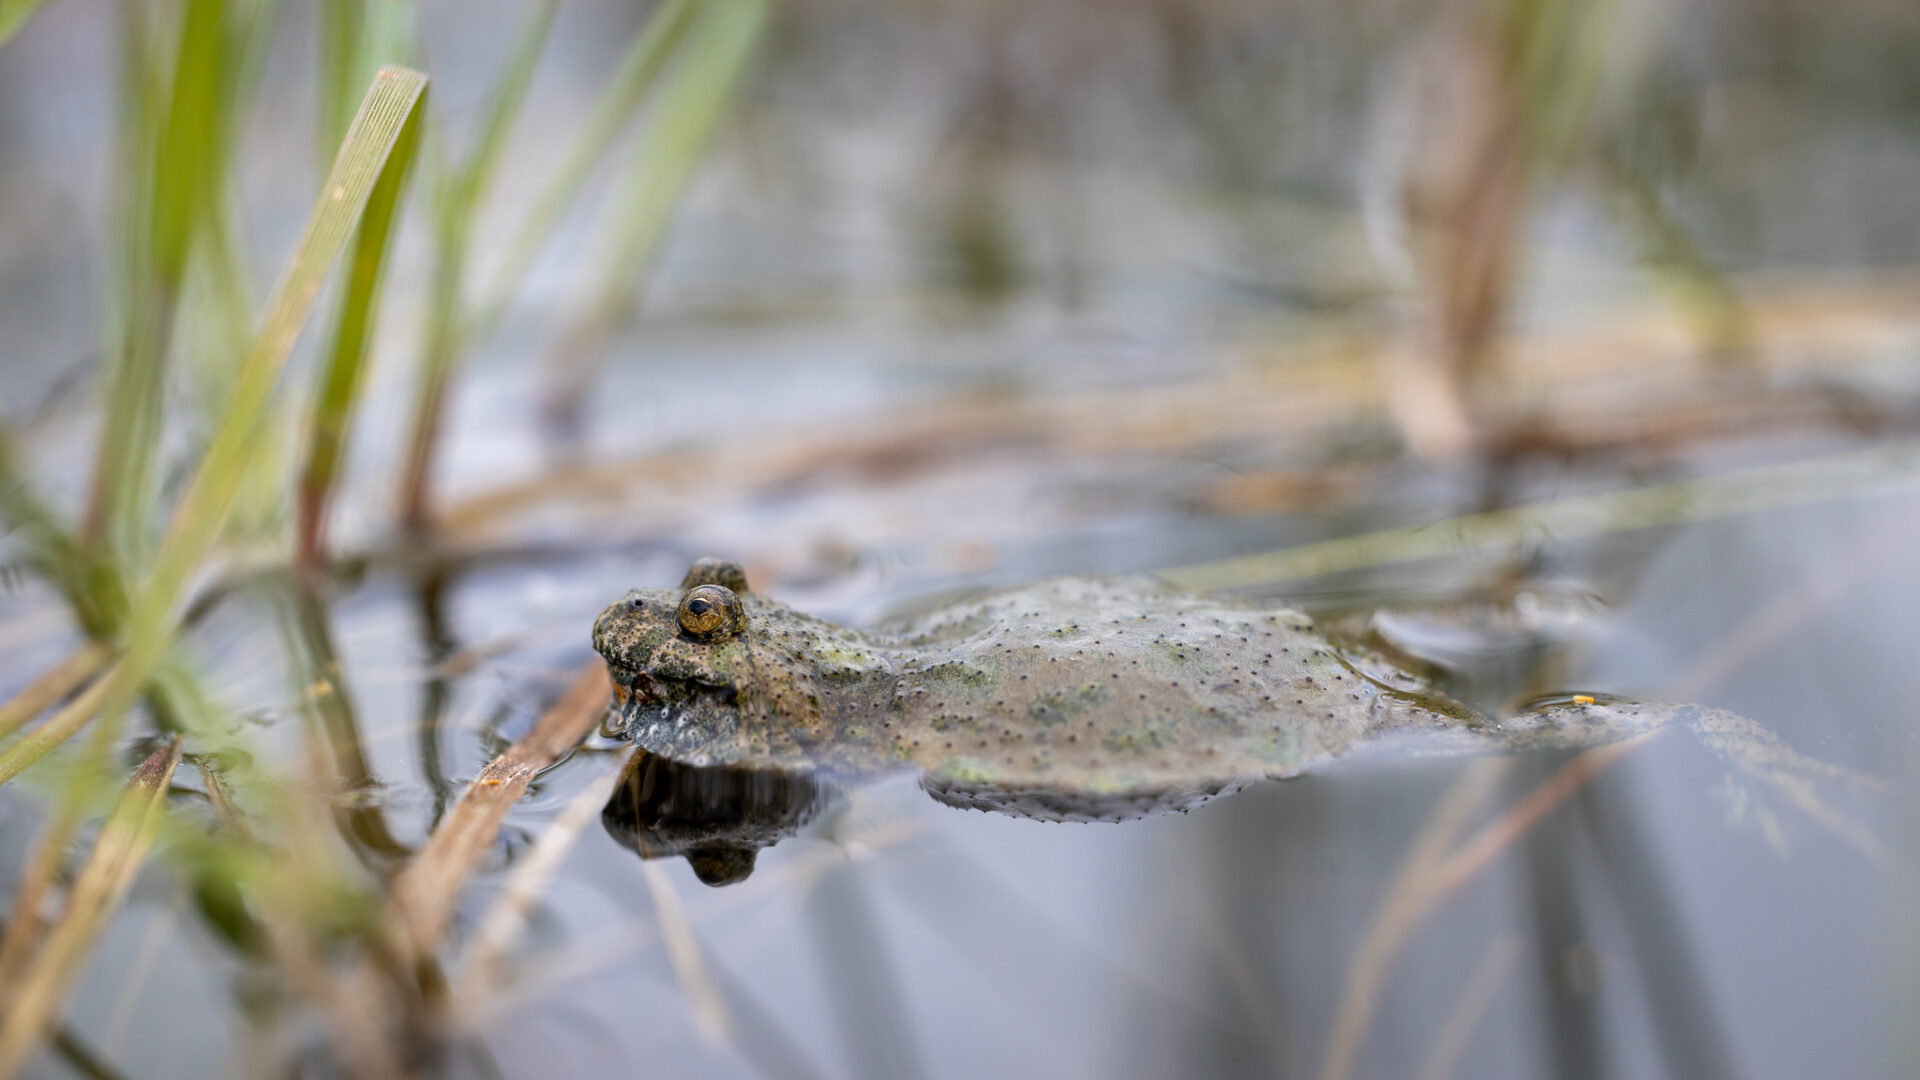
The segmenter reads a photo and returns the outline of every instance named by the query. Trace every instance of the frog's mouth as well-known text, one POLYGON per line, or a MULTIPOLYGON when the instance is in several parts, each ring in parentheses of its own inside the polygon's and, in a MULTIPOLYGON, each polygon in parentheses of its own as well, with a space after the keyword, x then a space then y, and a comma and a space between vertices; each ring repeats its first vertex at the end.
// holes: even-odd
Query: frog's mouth
POLYGON ((732 707, 738 699, 734 686, 708 683, 688 678, 660 678, 648 672, 609 663, 608 668, 614 692, 616 709, 626 730, 635 730, 636 721, 672 721, 704 707, 732 707))

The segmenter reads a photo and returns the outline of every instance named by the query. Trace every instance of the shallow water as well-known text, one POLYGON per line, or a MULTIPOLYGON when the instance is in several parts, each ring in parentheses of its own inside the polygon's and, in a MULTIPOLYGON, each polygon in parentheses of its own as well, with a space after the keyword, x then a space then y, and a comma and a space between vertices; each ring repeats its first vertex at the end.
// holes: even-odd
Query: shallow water
MULTIPOLYGON (((662 1073, 945 1075, 1042 1069, 1089 1075, 1162 1075, 1203 1065, 1224 1072, 1315 1073, 1369 931, 1422 827, 1451 788, 1481 764, 1366 753, 1304 779, 1265 783, 1182 814, 1120 824, 1052 825, 938 807, 907 777, 841 791, 738 885, 710 889, 677 857, 657 877, 596 821, 542 897, 503 992, 464 1020, 505 1072, 642 1063, 662 1073), (701 961, 692 976, 661 942, 663 890, 682 908, 701 961)), ((1481 983, 1489 987, 1458 1064, 1461 1075, 1526 1075, 1585 1062, 1597 1074, 1769 1075, 1884 1075, 1891 982, 1884 944, 1903 918, 1886 870, 1786 806, 1770 806, 1786 843, 1776 850, 1761 809, 1724 798, 1725 764, 1676 734, 1636 751, 1419 920, 1388 964, 1362 1040, 1357 1075, 1416 1075, 1481 983)), ((1916 584, 1899 558, 1855 564, 1862 538, 1905 534, 1919 503, 1899 494, 1712 522, 1674 533, 1556 550, 1557 572, 1574 578, 1615 558, 1634 562, 1633 581, 1563 639, 1505 646, 1573 686, 1661 694, 1680 684, 1699 700, 1744 711, 1820 758, 1900 779, 1913 744, 1898 718, 1916 677, 1901 658, 1916 616, 1898 599, 1916 584), (1783 602, 1795 616, 1779 631, 1751 636, 1783 602)), ((493 752, 532 721, 569 666, 589 655, 585 631, 599 605, 631 584, 675 580, 683 550, 638 548, 479 570, 442 584, 445 644, 430 644, 406 579, 377 573, 334 604, 335 631, 381 808, 396 838, 411 845, 493 752), (439 776, 423 765, 421 666, 448 646, 521 641, 445 684, 435 737, 439 776)), ((546 773, 509 819, 496 860, 460 904, 469 920, 487 910, 507 865, 626 750, 603 739, 546 773)), ((102 955, 136 955, 148 947, 136 926, 162 925, 154 986, 219 981, 221 951, 157 882, 102 955)), ((271 709, 285 683, 243 638, 262 617, 240 598, 204 626, 215 684, 232 700, 271 709)), ((955 577, 897 572, 796 591, 857 606, 955 583, 955 577)), ((1497 782, 1471 822, 1483 826, 1540 782, 1557 762, 1531 759, 1497 782)), ((96 1037, 114 995, 104 986, 79 1000, 77 1030, 96 1037)), ((161 1038, 179 1019, 141 1009, 126 1039, 161 1038)))
MULTIPOLYGON (((797 13, 670 235, 638 322, 616 339, 571 443, 539 426, 540 355, 580 283, 571 269, 595 222, 578 214, 511 320, 459 383, 444 445, 444 530, 428 552, 395 541, 389 513, 415 349, 423 238, 403 231, 390 321, 334 529, 343 558, 323 616, 339 665, 334 753, 358 813, 338 843, 378 875, 425 839, 484 766, 549 706, 590 651, 592 617, 631 586, 670 586, 698 555, 741 559, 759 590, 856 627, 958 592, 1066 573, 1138 574, 1532 502, 1842 453, 1911 437, 1920 402, 1913 90, 1877 46, 1838 64, 1842 28, 1880 25, 1850 7, 1826 34, 1699 9, 1636 45, 1643 74, 1604 106, 1663 198, 1752 307, 1752 367, 1725 366, 1593 172, 1576 170, 1537 194, 1496 377, 1496 410, 1566 436, 1498 463, 1411 456, 1389 401, 1396 365, 1425 348, 1424 293, 1397 272, 1369 203, 1387 91, 1424 22, 1378 4, 1258 20, 1234 6, 1101 13, 1056 3, 1013 15, 797 13)), ((836 1076, 1882 1076, 1908 1073, 1913 969, 1916 743, 1919 486, 1900 473, 1875 492, 1583 538, 1538 531, 1430 560, 1244 586, 1335 619, 1377 619, 1453 671, 1477 707, 1561 689, 1694 701, 1748 715, 1814 757, 1891 780, 1893 793, 1861 808, 1883 850, 1877 860, 1797 811, 1729 785, 1724 764, 1677 732, 1640 746, 1511 836, 1497 831, 1568 759, 1499 762, 1379 750, 1170 815, 1117 824, 1049 824, 938 806, 909 775, 835 784, 738 883, 711 889, 676 852, 643 862, 599 809, 630 748, 598 735, 537 779, 460 901, 455 941, 471 943, 514 868, 570 813, 586 823, 497 969, 456 971, 449 1073, 836 1076), (1467 800, 1427 876, 1407 876, 1453 801, 1467 800)), ((36 476, 62 507, 78 503, 95 421, 86 393, 58 387, 98 340, 88 309, 57 284, 102 271, 81 236, 103 228, 77 180, 108 168, 103 102, 42 99, 46 69, 108 74, 103 9, 69 0, 0 52, 0 373, 36 476)), ((72 998, 69 1030, 129 1076, 253 1074, 289 1057, 322 1075, 327 1032, 303 1012, 269 1024, 270 979, 215 936, 161 858, 145 871, 72 998)), ((207 683, 268 765, 299 772, 309 737, 282 584, 250 574, 190 631, 207 683)), ((308 164, 291 148, 306 84, 268 83, 240 201, 271 266, 307 196, 308 164)), ((71 632, 53 596, 28 578, 0 597, 0 689, 11 690, 65 655, 71 632)), ((567 15, 536 104, 588 94, 621 10, 567 15)), ((430 14, 439 101, 462 123, 497 44, 430 14)), ((0 880, 18 880, 47 791, 30 775, 0 791, 0 880)), ((503 213, 531 190, 564 125, 528 124, 502 187, 503 213)), ((182 769, 174 803, 199 815, 198 779, 182 769)), ((303 71, 299 41, 274 54, 303 71)))

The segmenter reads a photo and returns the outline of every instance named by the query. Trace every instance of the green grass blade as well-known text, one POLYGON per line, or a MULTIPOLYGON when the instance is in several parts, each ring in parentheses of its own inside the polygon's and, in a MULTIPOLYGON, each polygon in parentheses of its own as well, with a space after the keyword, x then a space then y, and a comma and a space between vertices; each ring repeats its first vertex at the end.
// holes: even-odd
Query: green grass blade
POLYGON ((662 95, 653 120, 629 159, 624 180, 618 187, 619 211, 613 225, 614 247, 593 308, 602 314, 624 308, 643 276, 659 238, 709 140, 765 22, 769 7, 767 0, 712 0, 702 11, 699 26, 662 95))
POLYGON ((161 661, 178 617, 178 601, 187 580, 210 551, 237 495, 277 375, 305 323, 326 276, 358 224, 373 191, 411 125, 417 124, 427 79, 421 72, 389 67, 378 74, 352 126, 244 360, 225 415, 169 525, 152 570, 135 597, 130 613, 125 657, 111 682, 102 724, 95 731, 94 746, 109 746, 119 716, 161 661))
POLYGON ((0 45, 3 45, 14 36, 47 0, 0 0, 0 45))
POLYGON ((276 0, 230 0, 226 25, 225 63, 218 98, 226 114, 210 130, 209 156, 228 164, 219 170, 196 219, 178 300, 179 312, 170 344, 194 391, 193 431, 209 430, 224 411, 225 401, 251 336, 258 305, 248 264, 245 233, 224 192, 234 156, 234 134, 243 122, 244 106, 258 97, 258 81, 276 22, 276 0))
POLYGON ((323 566, 326 515, 341 468, 349 428, 362 384, 370 334, 377 315, 379 288, 396 211, 419 144, 420 122, 405 122, 369 197, 358 229, 355 246, 325 362, 316 387, 309 442, 297 497, 296 563, 303 571, 316 572, 323 566))
POLYGON ((699 7, 690 0, 667 0, 652 14, 644 31, 629 50, 577 136, 568 157, 513 236, 499 274, 477 308, 473 322, 460 333, 465 343, 489 337, 518 290, 539 251, 547 244, 562 214, 572 203, 592 170, 604 157, 676 50, 699 7))
POLYGON ((589 383, 600 339, 630 310, 666 226, 708 142, 767 18, 768 0, 712 0, 702 8, 694 30, 615 191, 616 206, 608 232, 613 240, 595 294, 572 322, 553 356, 558 404, 563 412, 574 412, 589 383))

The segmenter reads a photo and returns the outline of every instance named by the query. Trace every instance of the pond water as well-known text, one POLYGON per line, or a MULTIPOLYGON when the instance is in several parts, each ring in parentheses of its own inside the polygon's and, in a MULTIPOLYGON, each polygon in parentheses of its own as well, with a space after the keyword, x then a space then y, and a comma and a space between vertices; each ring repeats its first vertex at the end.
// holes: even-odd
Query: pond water
MULTIPOLYGON (((1541 152, 1476 416, 1501 437, 1452 453, 1404 404, 1458 297, 1414 264, 1434 255, 1380 214, 1382 174, 1419 186, 1422 80, 1453 24, 1423 5, 1119 5, 930 12, 803 4, 786 17, 667 238, 636 319, 614 337, 571 426, 553 424, 548 340, 576 297, 595 218, 573 215, 502 329, 460 375, 443 438, 438 532, 399 540, 390 508, 406 427, 429 238, 403 222, 393 298, 333 528, 340 557, 317 609, 294 602, 272 543, 232 552, 187 637, 209 690, 288 787, 321 746, 344 782, 333 845, 383 881, 591 662, 594 615, 632 587, 669 588, 698 556, 738 559, 760 592, 854 628, 965 593, 1063 574, 1181 574, 1388 636, 1479 710, 1559 691, 1695 702, 1748 716, 1809 757, 1885 781, 1825 820, 1750 784, 1682 731, 1609 755, 1457 756, 1381 747, 1163 815, 1070 825, 940 806, 908 771, 876 777, 688 774, 600 731, 535 779, 457 902, 442 986, 448 1075, 956 1076, 1867 1077, 1911 1074, 1920 1059, 1907 1019, 1920 996, 1917 789, 1920 477, 1907 459, 1920 400, 1920 141, 1912 80, 1876 35, 1917 42, 1908 18, 1852 3, 1812 30, 1790 4, 1749 20, 1701 3, 1661 16, 1622 5, 1623 72, 1609 72, 1577 165, 1541 152), (1457 518, 1656 488, 1675 498, 1592 529, 1541 519, 1468 534, 1457 518), (1390 537, 1379 556, 1268 572, 1218 561, 1359 536, 1390 537), (1734 499, 1727 478, 1799 461, 1814 471, 1734 499), (547 866, 522 925, 499 929, 495 902, 547 866), (1738 349, 1716 331, 1716 288, 1739 298, 1738 349), (743 815, 757 856, 712 840, 743 815), (301 659, 333 656, 320 689, 301 659)), ((98 412, 58 377, 96 342, 87 312, 43 285, 99 272, 98 258, 30 219, 98 223, 67 180, 110 159, 101 103, 43 100, 37 74, 63 58, 110 81, 105 9, 61 2, 0 53, 0 208, 1 376, 32 472, 62 507, 78 506, 98 412)), ((66 1031, 121 1076, 329 1073, 330 1034, 284 979, 222 939, 162 848, 106 931, 66 1010, 66 1031)), ((236 200, 269 267, 310 194, 309 167, 282 128, 305 116, 307 83, 266 82, 236 200)), ((528 112, 568 116, 632 27, 610 5, 563 14, 528 112)), ((56 663, 76 640, 56 596, 24 575, 0 601, 6 690, 56 663)), ((438 107, 463 131, 502 46, 428 6, 438 107)), ((0 876, 17 881, 51 796, 32 774, 0 791, 0 876)), ((522 125, 496 201, 508 215, 565 142, 560 122, 522 125)), ((143 713, 121 750, 131 766, 157 745, 143 713)), ((200 814, 203 782, 183 767, 172 802, 200 814)), ((270 54, 306 72, 296 22, 270 54)), ((28 1069, 62 1076, 74 1059, 44 1051, 28 1069)))

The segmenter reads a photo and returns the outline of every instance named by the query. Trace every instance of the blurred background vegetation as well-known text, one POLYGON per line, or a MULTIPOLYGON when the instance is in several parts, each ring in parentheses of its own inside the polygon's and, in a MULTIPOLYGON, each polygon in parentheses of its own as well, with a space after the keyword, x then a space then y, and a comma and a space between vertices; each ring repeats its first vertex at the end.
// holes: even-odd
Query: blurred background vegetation
MULTIPOLYGON (((855 622, 916 596, 1057 572, 1160 572, 1194 586, 1283 593, 1328 614, 1493 605, 1463 666, 1490 704, 1587 678, 1741 707, 1828 757, 1906 777, 1913 767, 1905 682, 1875 661, 1917 629, 1904 612, 1920 359, 1920 8, 1898 0, 1366 0, 1055 0, 942 4, 812 0, 423 4, 403 0, 0 0, 0 524, 5 524, 0 725, 0 1074, 514 1072, 549 1063, 626 1071, 644 1046, 661 1069, 892 1076, 1008 1067, 967 1038, 979 989, 939 991, 910 1016, 898 990, 925 971, 925 954, 874 928, 875 885, 846 853, 889 852, 935 936, 968 925, 971 844, 1020 876, 1079 866, 1037 905, 1071 922, 1174 856, 1213 885, 1205 940, 1151 939, 1225 965, 1174 985, 1037 917, 993 931, 997 956, 1038 940, 1087 962, 1050 1000, 1107 993, 1180 1022, 1126 1035, 1119 1007, 1071 1011, 1008 1054, 1107 1075, 1173 1062, 1282 1074, 1528 1073, 1529 1049, 1579 1076, 1581 1018, 1563 1012, 1471 1042, 1380 1039, 1359 1066, 1351 926, 1310 906, 1247 929, 1272 805, 1093 840, 928 822, 884 795, 837 814, 753 901, 713 901, 585 828, 611 789, 620 747, 593 735, 606 690, 585 638, 593 611, 633 584, 668 584, 698 554, 740 558, 758 587, 855 622), (798 961, 719 956, 792 917, 821 944, 825 1008, 767 995, 798 961), (657 1014, 597 1013, 576 972, 612 922, 657 1014), (1287 981, 1304 933, 1340 941, 1317 970, 1349 997, 1287 981), (498 1038, 488 1025, 545 1008, 564 1019, 498 1038), (1240 932, 1289 942, 1229 963, 1240 932), (1627 610, 1602 642, 1582 612, 1627 610), (1344 1050, 1313 1038, 1339 1011, 1344 1050)), ((1765 1018, 1807 1000, 1790 992, 1727 1020, 1731 1049, 1641 1032, 1608 1051, 1623 1076, 1649 1060, 1690 1075, 1866 1075, 1909 1058, 1866 1006, 1909 1000, 1912 964, 1873 974, 1822 929, 1831 959, 1807 983, 1826 1011, 1772 1037, 1765 1018)), ((1444 784, 1386 795, 1357 781, 1281 805, 1300 851, 1336 850, 1345 819, 1379 828, 1316 902, 1368 911, 1444 784)), ((1523 948, 1498 933, 1406 980, 1402 1016, 1472 1031, 1433 981, 1497 991, 1523 948)), ((1807 918, 1844 919, 1909 865, 1900 857, 1807 918)), ((1823 871, 1763 859, 1702 875, 1782 874, 1803 898, 1823 871)), ((1180 895, 1147 889, 1144 907, 1179 922, 1180 895)), ((1895 911, 1883 941, 1920 938, 1914 915, 1895 911)))

